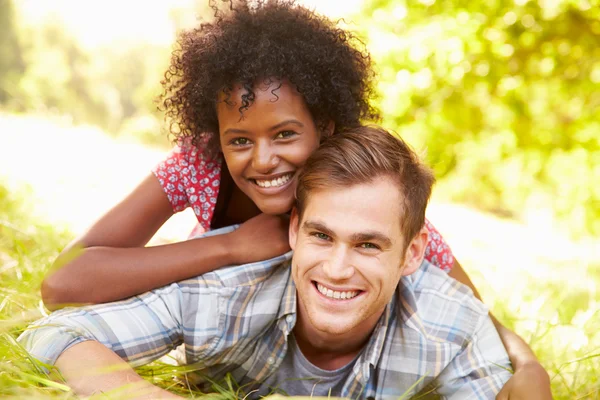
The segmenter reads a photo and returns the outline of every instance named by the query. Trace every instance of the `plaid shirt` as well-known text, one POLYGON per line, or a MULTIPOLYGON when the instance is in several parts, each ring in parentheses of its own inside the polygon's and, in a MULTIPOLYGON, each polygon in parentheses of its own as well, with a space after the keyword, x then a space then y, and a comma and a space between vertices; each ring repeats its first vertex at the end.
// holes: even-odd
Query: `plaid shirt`
MULTIPOLYGON (((261 382, 278 368, 287 351, 287 338, 296 323, 296 291, 289 266, 292 252, 267 261, 220 269, 204 275, 169 285, 123 301, 61 310, 35 323, 18 339, 34 357, 49 364, 54 364, 59 355, 73 345, 88 340, 97 340, 134 366, 143 365, 159 358, 179 345, 184 344, 187 363, 197 363, 205 376, 218 379, 230 372, 239 384, 251 381, 261 382)), ((470 290, 425 261, 417 272, 401 279, 398 289, 381 317, 346 381, 341 396, 352 398, 397 398, 410 389, 410 394, 434 391, 445 398, 468 399, 492 399, 510 377, 508 356, 483 304, 474 298, 470 290)), ((225 233, 236 228, 232 227, 214 231, 210 234, 225 233)))

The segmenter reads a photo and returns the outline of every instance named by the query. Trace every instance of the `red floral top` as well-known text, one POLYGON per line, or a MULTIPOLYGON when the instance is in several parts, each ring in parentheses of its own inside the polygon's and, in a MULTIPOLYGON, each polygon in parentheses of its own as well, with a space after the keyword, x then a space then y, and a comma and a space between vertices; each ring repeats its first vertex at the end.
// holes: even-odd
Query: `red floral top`
MULTIPOLYGON (((220 184, 222 157, 218 157, 213 160, 206 159, 199 149, 194 146, 187 146, 181 147, 177 146, 171 152, 166 159, 158 164, 153 170, 165 192, 175 212, 180 212, 188 207, 192 208, 199 222, 196 228, 192 231, 191 236, 211 229, 210 225, 216 205, 220 184)), ((430 233, 425 255, 426 259, 444 271, 450 271, 453 265, 453 256, 451 250, 440 234, 427 219, 426 226, 430 233)))

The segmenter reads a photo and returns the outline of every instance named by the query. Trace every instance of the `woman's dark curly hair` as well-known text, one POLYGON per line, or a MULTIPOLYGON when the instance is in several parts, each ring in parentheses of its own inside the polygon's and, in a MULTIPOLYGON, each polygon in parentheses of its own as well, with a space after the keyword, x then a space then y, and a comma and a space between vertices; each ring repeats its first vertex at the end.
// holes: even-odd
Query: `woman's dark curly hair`
POLYGON ((375 76, 370 56, 362 42, 351 33, 336 26, 334 22, 288 0, 219 1, 226 4, 225 10, 212 0, 209 4, 215 12, 215 19, 209 23, 202 23, 200 27, 180 34, 162 85, 164 90, 160 100, 171 134, 177 142, 190 137, 193 145, 205 144, 209 155, 219 151, 218 123, 216 109, 217 96, 222 90, 226 95, 233 90, 234 84, 242 84, 247 91, 242 97, 240 115, 253 104, 255 97, 253 88, 257 81, 267 79, 286 80, 293 84, 302 95, 319 129, 323 129, 333 119, 337 131, 357 125, 363 120, 378 120, 380 114, 368 103, 374 92, 372 85, 375 76))

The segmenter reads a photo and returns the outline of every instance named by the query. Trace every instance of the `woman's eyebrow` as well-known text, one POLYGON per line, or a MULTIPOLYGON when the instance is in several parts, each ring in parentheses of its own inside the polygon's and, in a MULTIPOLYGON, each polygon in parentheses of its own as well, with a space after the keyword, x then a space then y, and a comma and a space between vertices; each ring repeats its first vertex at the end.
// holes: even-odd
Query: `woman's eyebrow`
POLYGON ((249 131, 241 129, 235 128, 227 128, 223 133, 223 135, 234 134, 248 134, 249 132, 249 131))
POLYGON ((301 128, 305 125, 301 122, 295 119, 289 119, 284 121, 283 121, 271 127, 269 130, 274 131, 272 130, 276 130, 286 125, 291 124, 296 125, 301 128))
MULTIPOLYGON (((295 119, 290 119, 283 121, 267 129, 270 131, 276 130, 286 125, 290 124, 295 125, 301 128, 305 125, 301 122, 295 119)), ((234 134, 248 134, 251 132, 250 131, 242 129, 236 128, 227 128, 223 133, 223 135, 234 134)))

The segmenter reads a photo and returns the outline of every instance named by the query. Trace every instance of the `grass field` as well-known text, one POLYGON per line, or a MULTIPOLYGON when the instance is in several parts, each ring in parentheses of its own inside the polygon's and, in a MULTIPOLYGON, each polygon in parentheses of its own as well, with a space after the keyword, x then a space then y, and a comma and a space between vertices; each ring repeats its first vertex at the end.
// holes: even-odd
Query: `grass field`
MULTIPOLYGON (((493 274, 503 274, 492 266, 488 272, 484 267, 473 278, 498 317, 528 340, 550 373, 552 380, 553 392, 556 399, 600 399, 600 264, 574 260, 546 260, 544 276, 524 273, 509 278, 507 287, 500 286, 493 280, 493 274), (482 276, 492 274, 493 287, 486 283, 482 276)), ((63 399, 75 398, 63 384, 50 381, 27 356, 14 340, 29 322, 46 314, 39 297, 40 282, 52 260, 72 236, 69 232, 35 219, 28 212, 27 193, 12 193, 0 185, 0 398, 32 398, 63 399)), ((182 382, 183 370, 165 364, 155 364, 141 369, 142 374, 154 383, 189 397, 202 396, 199 392, 192 391, 182 382)), ((215 386, 215 393, 206 397, 217 399, 234 399, 243 397, 243 391, 238 391, 235 385, 224 382, 222 386, 215 386)))

